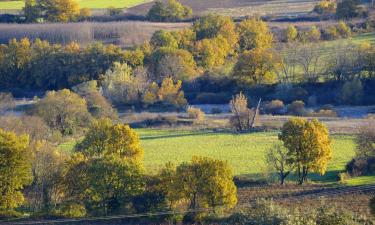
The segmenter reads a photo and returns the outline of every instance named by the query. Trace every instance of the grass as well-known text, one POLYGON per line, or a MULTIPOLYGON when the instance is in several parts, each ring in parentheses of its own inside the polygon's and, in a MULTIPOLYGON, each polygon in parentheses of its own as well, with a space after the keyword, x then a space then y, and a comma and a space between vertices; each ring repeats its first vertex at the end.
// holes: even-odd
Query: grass
MULTIPOLYGON (((277 142, 277 133, 273 132, 264 132, 245 134, 240 134, 224 133, 208 131, 182 131, 149 129, 136 129, 141 138, 141 144, 145 151, 144 165, 148 173, 154 173, 166 163, 171 162, 178 164, 185 161, 189 161, 193 155, 210 157, 223 160, 227 160, 232 167, 235 175, 241 175, 256 179, 266 175, 266 166, 264 162, 264 156, 267 149, 277 142)), ((314 181, 333 182, 337 181, 337 174, 345 169, 345 165, 354 155, 354 144, 352 136, 344 135, 333 135, 333 158, 329 164, 327 173, 323 177, 313 173, 309 178, 314 181)), ((348 185, 355 185, 375 182, 375 177, 360 177, 348 181, 348 185)), ((60 146, 61 149, 70 152, 76 141, 71 141, 60 146)))
MULTIPOLYGON (((105 9, 109 7, 122 8, 126 8, 138 5, 147 2, 147 0, 78 0, 78 4, 79 3, 81 8, 101 9, 105 9)), ((23 8, 24 6, 24 1, 0 1, 0 9, 3 10, 18 10, 23 8)))

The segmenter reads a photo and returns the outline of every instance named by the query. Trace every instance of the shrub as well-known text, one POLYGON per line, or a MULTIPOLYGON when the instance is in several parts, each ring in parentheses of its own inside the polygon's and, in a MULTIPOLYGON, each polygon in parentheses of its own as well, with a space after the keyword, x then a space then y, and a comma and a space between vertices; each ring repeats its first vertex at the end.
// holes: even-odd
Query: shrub
POLYGON ((324 16, 328 16, 336 13, 336 3, 334 1, 328 0, 322 0, 314 7, 313 11, 319 14, 320 15, 324 16))
POLYGON ((265 113, 270 114, 282 114, 282 111, 284 108, 285 107, 283 102, 280 100, 272 100, 272 101, 265 104, 263 108, 265 112, 265 113))
POLYGON ((1 93, 0 91, 0 115, 8 110, 9 110, 15 107, 15 103, 12 94, 8 93, 1 93))
POLYGON ((86 209, 84 205, 76 203, 65 203, 54 212, 55 215, 57 216, 61 216, 67 218, 78 218, 85 217, 87 212, 86 213, 86 209))
POLYGON ((202 92, 197 95, 195 99, 195 102, 199 104, 220 104, 227 103, 231 98, 229 94, 227 93, 222 92, 220 93, 202 92))
POLYGON ((254 112, 248 108, 248 100, 246 96, 241 93, 235 96, 234 96, 230 102, 231 112, 232 110, 233 115, 230 119, 230 123, 233 128, 237 131, 239 132, 243 132, 248 130, 253 127, 255 123, 254 112))
POLYGON ((342 21, 341 20, 337 26, 337 30, 341 37, 347 38, 351 36, 351 31, 350 27, 347 26, 345 22, 342 21))
POLYGON ((295 26, 291 25, 290 25, 285 29, 284 34, 284 39, 286 42, 290 42, 295 40, 296 39, 298 35, 298 31, 295 26))
POLYGON ((86 127, 90 124, 91 116, 87 109, 87 104, 85 100, 78 95, 66 89, 56 92, 55 91, 47 92, 46 96, 35 104, 30 110, 29 112, 33 115, 41 117, 47 124, 50 128, 57 130, 66 135, 73 134, 79 129, 86 127))
POLYGON ((362 102, 364 94, 363 86, 361 80, 359 79, 353 79, 355 80, 345 82, 341 89, 340 93, 339 94, 339 100, 341 103, 348 104, 353 104, 351 105, 359 104, 362 102))
POLYGON ((333 110, 327 110, 321 109, 317 111, 309 114, 309 116, 320 117, 337 117, 337 112, 333 110))
POLYGON ((340 36, 336 26, 332 25, 324 29, 323 36, 325 40, 334 40, 339 38, 340 36))
POLYGON ((116 119, 118 116, 116 111, 112 106, 107 100, 107 99, 102 96, 100 92, 93 92, 84 96, 84 97, 87 102, 88 110, 91 114, 94 117, 98 119, 103 118, 107 118, 116 119))
POLYGON ((194 119, 198 121, 203 121, 205 118, 205 113, 199 108, 189 107, 187 110, 188 116, 189 118, 194 119))
POLYGON ((306 113, 305 104, 303 101, 295 101, 293 102, 287 106, 287 113, 292 115, 299 116, 305 116, 307 112, 306 113))
POLYGON ((211 114, 221 114, 223 112, 222 109, 214 107, 214 108, 211 109, 211 114))
POLYGON ((338 174, 338 181, 343 184, 347 182, 347 181, 350 177, 348 173, 346 172, 342 172, 338 174))
POLYGON ((121 8, 109 7, 107 10, 107 14, 110 16, 116 16, 121 14, 122 13, 122 9, 121 8))

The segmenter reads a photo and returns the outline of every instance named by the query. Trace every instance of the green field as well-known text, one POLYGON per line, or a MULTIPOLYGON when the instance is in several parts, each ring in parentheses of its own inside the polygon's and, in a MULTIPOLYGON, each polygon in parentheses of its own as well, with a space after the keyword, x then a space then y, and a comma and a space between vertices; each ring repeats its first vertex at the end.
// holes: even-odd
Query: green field
MULTIPOLYGON (((79 3, 81 8, 102 9, 109 8, 107 7, 126 8, 130 7, 147 2, 151 0, 149 0, 78 0, 79 3)), ((3 10, 22 9, 24 6, 24 2, 22 1, 0 1, 0 9, 3 10)))
MULTIPOLYGON (((145 157, 144 161, 145 167, 148 173, 154 173, 167 162, 172 162, 176 164, 190 160, 193 155, 206 156, 223 160, 227 160, 232 167, 235 175, 244 175, 251 178, 258 178, 264 176, 266 169, 264 161, 264 156, 267 149, 277 142, 277 133, 273 132, 263 132, 247 134, 243 134, 221 133, 209 131, 180 131, 166 130, 144 129, 136 129, 141 137, 141 144, 145 151, 145 157)), ((310 177, 311 180, 330 182, 336 181, 337 175, 340 171, 344 170, 346 164, 354 155, 354 144, 352 136, 335 135, 333 138, 333 158, 329 164, 327 174, 322 177, 315 174, 310 177)), ((358 178, 348 181, 352 185, 375 182, 375 177, 366 177, 362 178, 358 178)), ((70 151, 75 142, 73 141, 63 144, 60 148, 66 151, 70 151)))

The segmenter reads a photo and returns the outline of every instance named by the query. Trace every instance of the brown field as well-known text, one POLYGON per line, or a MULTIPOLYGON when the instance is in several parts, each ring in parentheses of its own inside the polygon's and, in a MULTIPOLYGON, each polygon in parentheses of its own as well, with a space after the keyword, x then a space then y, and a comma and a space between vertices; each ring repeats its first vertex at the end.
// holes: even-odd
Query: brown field
POLYGON ((92 22, 84 22, 80 23, 75 23, 59 24, 55 23, 47 24, 0 24, 0 43, 7 43, 10 39, 15 38, 20 39, 26 37, 32 40, 38 38, 54 43, 64 44, 76 41, 82 45, 86 45, 95 42, 102 42, 105 44, 115 44, 125 48, 141 44, 150 38, 154 32, 161 29, 170 30, 174 30, 181 29, 190 25, 189 23, 162 23, 140 22, 110 22, 106 23, 92 22))
MULTIPOLYGON (((228 15, 236 17, 256 15, 273 15, 277 16, 286 15, 290 16, 302 14, 306 14, 312 10, 314 5, 317 0, 179 0, 183 4, 189 6, 193 9, 195 15, 199 15, 212 12, 213 13, 228 15)), ((127 12, 131 14, 142 15, 146 15, 153 3, 147 3, 130 8, 127 12)), ((168 1, 166 0, 162 0, 163 2, 168 1)))

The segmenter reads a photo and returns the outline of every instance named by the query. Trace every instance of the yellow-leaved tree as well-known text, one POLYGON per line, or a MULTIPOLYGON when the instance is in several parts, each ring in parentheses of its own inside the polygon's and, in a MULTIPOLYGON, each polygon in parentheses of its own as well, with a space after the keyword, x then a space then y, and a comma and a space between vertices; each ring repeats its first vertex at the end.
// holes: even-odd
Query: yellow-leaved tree
POLYGON ((127 125, 123 124, 113 124, 110 119, 102 119, 94 122, 82 141, 76 145, 76 151, 83 153, 87 157, 102 157, 110 155, 114 155, 132 162, 140 164, 143 159, 143 149, 141 148, 138 134, 134 131, 127 125))
POLYGON ((327 169, 327 165, 332 156, 331 140, 329 136, 328 128, 316 119, 309 121, 302 118, 293 118, 284 124, 278 138, 283 141, 284 145, 288 150, 288 162, 290 165, 294 165, 298 178, 299 184, 303 184, 307 179, 308 172, 317 172, 324 176, 327 169))
POLYGON ((30 184, 32 181, 31 160, 29 160, 31 155, 29 148, 29 137, 25 135, 18 136, 14 133, 5 131, 0 128, 0 210, 10 210, 20 205, 24 201, 24 197, 22 193, 23 186, 30 184))

